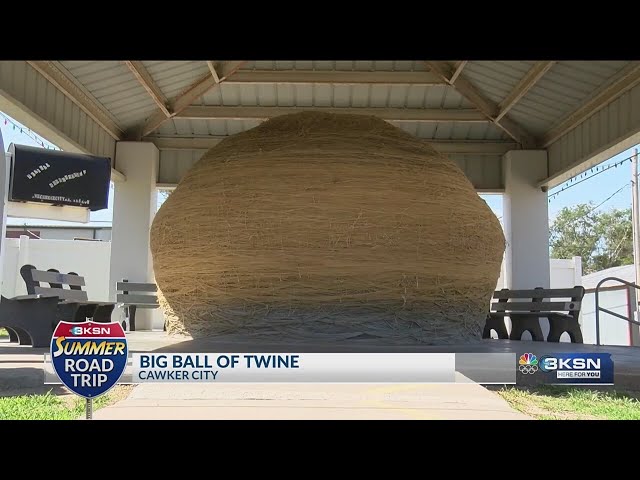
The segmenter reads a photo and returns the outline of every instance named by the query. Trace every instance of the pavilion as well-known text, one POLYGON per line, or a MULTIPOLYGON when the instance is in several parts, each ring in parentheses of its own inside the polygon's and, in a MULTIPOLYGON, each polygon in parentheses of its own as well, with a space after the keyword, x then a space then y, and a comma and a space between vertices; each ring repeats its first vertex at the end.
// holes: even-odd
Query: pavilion
MULTIPOLYGON (((111 158, 115 192, 110 274, 111 296, 114 301, 116 281, 126 278, 140 282, 154 280, 149 244, 149 228, 156 210, 158 188, 173 188, 203 153, 225 137, 254 127, 269 117, 305 110, 376 115, 427 141, 461 167, 479 193, 504 193, 504 224, 507 240, 505 283, 509 288, 549 287, 548 189, 640 142, 640 61, 189 61, 0 61, 0 109, 64 150, 111 158)), ((140 316, 138 326, 151 328, 151 317, 140 316)))

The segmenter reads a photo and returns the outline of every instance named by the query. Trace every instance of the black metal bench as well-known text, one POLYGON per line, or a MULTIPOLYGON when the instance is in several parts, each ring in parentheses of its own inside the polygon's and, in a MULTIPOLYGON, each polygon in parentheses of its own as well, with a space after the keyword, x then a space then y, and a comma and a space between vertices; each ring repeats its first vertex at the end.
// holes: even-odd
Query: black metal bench
POLYGON ((123 328, 127 331, 127 323, 130 331, 135 331, 136 327, 135 320, 137 308, 154 309, 160 307, 156 294, 157 290, 157 285, 153 283, 140 283, 130 282, 126 279, 123 279, 122 282, 117 282, 116 288, 117 290, 117 300, 118 306, 124 307, 126 320, 123 323, 123 328))
POLYGON ((483 333, 483 338, 491 338, 491 330, 495 331, 499 339, 521 340, 525 331, 529 332, 534 341, 544 341, 539 319, 543 317, 549 320, 550 329, 546 341, 551 342, 559 342, 562 334, 566 332, 573 343, 584 343, 578 319, 585 290, 581 285, 570 289, 544 289, 540 287, 530 290, 514 290, 504 289, 494 292, 493 298, 499 301, 491 303, 491 310, 487 318, 483 333), (505 317, 509 317, 512 323, 511 334, 509 335, 504 321, 505 317), (553 301, 553 299, 570 298, 570 301, 553 301))
POLYGON ((0 326, 8 330, 10 342, 16 342, 22 345, 30 345, 34 347, 48 347, 51 341, 59 300, 53 297, 13 298, 0 297, 0 326))
POLYGON ((21 275, 25 282, 28 295, 15 298, 20 299, 34 297, 53 297, 58 299, 57 313, 54 328, 58 321, 82 322, 89 318, 94 322, 107 323, 111 322, 111 315, 115 306, 114 302, 89 301, 87 294, 82 288, 86 284, 83 277, 74 272, 63 274, 54 269, 46 271, 38 270, 32 265, 24 265, 20 270, 21 275), (69 288, 64 288, 65 284, 69 288))

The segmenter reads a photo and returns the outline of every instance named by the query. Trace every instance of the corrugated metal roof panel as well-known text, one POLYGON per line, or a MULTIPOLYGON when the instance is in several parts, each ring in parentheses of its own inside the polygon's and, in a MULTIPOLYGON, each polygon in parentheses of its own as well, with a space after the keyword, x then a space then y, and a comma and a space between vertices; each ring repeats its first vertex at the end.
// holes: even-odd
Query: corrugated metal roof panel
MULTIPOLYGON (((481 140, 500 141, 511 139, 502 130, 490 123, 441 122, 441 123, 399 121, 393 121, 392 124, 419 138, 443 140, 481 140)), ((195 135, 199 136, 203 135, 226 136, 248 130, 257 126, 262 122, 258 120, 244 120, 222 119, 217 120, 191 119, 179 119, 167 120, 157 131, 156 136, 168 136, 177 135, 184 136, 195 135)))
MULTIPOLYGON (((417 128, 414 134, 409 127, 401 127, 420 138, 430 139, 449 140, 509 140, 510 138, 506 133, 491 123, 478 123, 448 122, 432 123, 416 122, 417 128)), ((414 122, 403 122, 410 125, 414 122)), ((399 126, 399 122, 394 122, 399 126)))
POLYGON ((193 165, 200 159, 204 152, 201 150, 161 150, 159 157, 158 183, 177 184, 193 165))
POLYGON ((87 62, 65 61, 60 63, 95 99, 99 103, 109 111, 119 126, 125 129, 142 121, 145 117, 156 108, 156 104, 125 65, 119 61, 99 61, 87 62))
POLYGON ((532 61, 471 61, 465 67, 462 74, 466 78, 487 98, 498 104, 508 95, 535 63, 532 61))
POLYGON ((493 191, 501 191, 504 187, 502 180, 502 160, 501 156, 485 156, 463 155, 448 155, 448 158, 457 164, 474 186, 477 189, 493 191))
POLYGON ((205 61, 144 61, 143 63, 158 86, 167 98, 171 99, 183 92, 189 87, 210 72, 208 67, 205 61))
MULTIPOLYGON (((203 105, 262 106, 416 108, 472 108, 471 104, 452 87, 444 85, 281 84, 228 83, 212 88, 204 97, 194 103, 203 105)), ((550 129, 578 107, 596 90, 611 81, 630 62, 618 61, 562 61, 556 63, 512 109, 507 115, 533 135, 539 136, 550 129)), ((122 129, 140 124, 158 108, 152 99, 122 61, 66 61, 59 64, 108 111, 122 129)), ((531 61, 469 61, 462 73, 488 99, 500 104, 535 63, 531 61)), ((277 69, 360 71, 426 71, 424 61, 301 61, 252 61, 244 65, 243 69, 277 69)), ((144 61, 144 65, 167 97, 174 98, 195 82, 209 74, 206 61, 144 61)), ((487 123, 428 123, 396 122, 413 134, 423 138, 446 139, 492 140, 509 139, 500 129, 487 123)), ((227 135, 257 125, 258 121, 194 121, 182 120, 164 122, 157 132, 163 134, 227 135)), ((61 117, 65 99, 56 92, 57 97, 47 103, 45 115, 66 128, 76 128, 67 117, 61 117)), ((91 136, 92 132, 80 131, 87 126, 77 124, 78 134, 91 136)), ((95 137, 93 148, 101 149, 100 138, 95 137)), ((18 81, 17 91, 26 88, 18 81)))
POLYGON ((594 91, 612 79, 629 62, 619 61, 608 61, 604 62, 592 61, 585 62, 579 61, 563 61, 555 64, 513 108, 508 115, 524 126, 535 135, 540 135, 547 131, 582 104, 594 91))
POLYGON ((562 136, 549 146, 548 152, 550 176, 559 175, 551 182, 552 186, 561 183, 571 177, 580 173, 606 159, 606 156, 617 154, 632 146, 640 128, 640 85, 637 85, 592 115, 586 120, 562 136), (609 146, 604 152, 601 146, 609 146), (627 139, 624 143, 619 143, 621 139, 627 139))
POLYGON ((225 119, 214 120, 196 119, 181 119, 172 119, 165 122, 154 134, 158 136, 169 136, 178 135, 182 136, 199 135, 228 136, 248 130, 257 126, 262 122, 259 120, 247 120, 225 119))
POLYGON ((382 71, 427 71, 423 61, 395 61, 391 60, 383 61, 303 61, 262 61, 249 61, 241 68, 244 70, 254 69, 261 70, 314 70, 371 71, 375 70, 382 71))
POLYGON ((431 86, 417 85, 386 85, 302 84, 222 84, 208 92, 195 103, 201 105, 246 106, 284 106, 355 107, 400 108, 473 108, 472 104, 451 87, 444 85, 431 86))
MULTIPOLYGON (((92 119, 75 103, 25 61, 1 61, 0 66, 0 89, 9 96, 22 104, 29 110, 39 116, 54 127, 51 132, 55 135, 47 139, 59 147, 71 151, 76 151, 80 148, 96 155, 104 155, 112 158, 115 150, 115 140, 92 119)), ((25 122, 25 125, 42 135, 37 126, 32 126, 25 122)))

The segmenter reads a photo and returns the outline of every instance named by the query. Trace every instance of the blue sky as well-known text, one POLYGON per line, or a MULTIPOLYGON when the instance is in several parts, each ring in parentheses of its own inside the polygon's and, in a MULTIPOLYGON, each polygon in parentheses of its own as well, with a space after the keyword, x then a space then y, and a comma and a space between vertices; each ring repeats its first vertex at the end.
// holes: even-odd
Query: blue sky
MULTIPOLYGON (((562 208, 592 201, 595 205, 605 202, 597 209, 603 211, 615 208, 620 209, 630 208, 632 203, 630 186, 631 174, 631 161, 627 162, 599 173, 603 168, 617 163, 632 156, 634 152, 633 147, 603 162, 598 166, 599 170, 587 171, 585 176, 574 178, 573 182, 569 181, 559 185, 549 191, 549 218, 550 224, 562 208), (578 184, 575 183, 597 173, 595 177, 585 180, 578 184), (559 191, 563 188, 567 188, 563 191, 559 191), (621 187, 622 190, 616 193, 621 187)), ((502 218, 502 195, 481 195, 487 202, 498 217, 502 218)))
MULTIPOLYGON (((615 208, 622 209, 631 207, 631 191, 630 187, 631 169, 630 161, 616 167, 612 168, 594 177, 569 188, 555 196, 552 195, 565 187, 572 185, 572 181, 566 182, 549 191, 550 200, 549 205, 549 218, 551 223, 562 207, 593 201, 596 205, 606 201, 599 209, 604 210, 615 208), (622 190, 609 199, 607 199, 621 188, 622 190)), ((57 148, 10 117, 0 112, 0 129, 2 133, 6 149, 12 143, 35 146, 43 146, 38 142, 43 142, 45 146, 57 148)), ((109 198, 109 209, 91 213, 91 224, 100 225, 109 225, 113 214, 113 184, 109 198)), ((502 219, 502 195, 482 195, 497 216, 502 219)), ((74 225, 70 222, 50 221, 12 218, 7 222, 14 225, 19 224, 57 224, 74 225)), ((632 148, 600 164, 601 168, 629 157, 634 153, 632 148)), ((576 178, 573 183, 582 179, 576 178)))

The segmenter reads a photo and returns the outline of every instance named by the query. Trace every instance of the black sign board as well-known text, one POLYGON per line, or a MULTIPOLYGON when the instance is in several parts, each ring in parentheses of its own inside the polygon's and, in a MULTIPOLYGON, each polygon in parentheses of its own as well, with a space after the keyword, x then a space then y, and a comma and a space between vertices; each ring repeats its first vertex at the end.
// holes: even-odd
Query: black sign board
POLYGON ((107 208, 111 169, 111 163, 109 158, 51 150, 21 145, 11 144, 8 151, 13 155, 9 192, 9 200, 35 202, 57 205, 63 205, 83 207, 93 211, 107 208))

